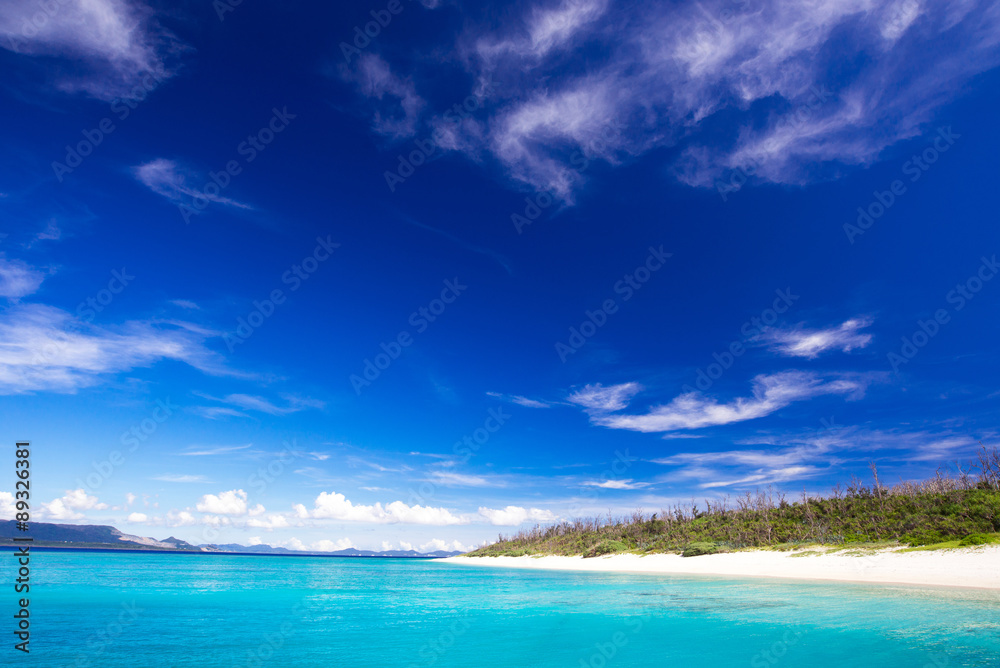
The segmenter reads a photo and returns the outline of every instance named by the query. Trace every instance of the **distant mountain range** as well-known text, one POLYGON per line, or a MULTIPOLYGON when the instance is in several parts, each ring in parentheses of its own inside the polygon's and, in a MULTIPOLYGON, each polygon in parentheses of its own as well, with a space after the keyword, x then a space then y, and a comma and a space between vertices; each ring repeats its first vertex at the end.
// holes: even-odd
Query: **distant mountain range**
POLYGON ((11 545, 15 537, 32 537, 34 546, 118 549, 169 552, 234 553, 257 554, 337 556, 352 557, 389 557, 438 558, 459 555, 457 551, 437 551, 422 553, 412 550, 371 551, 352 548, 331 552, 306 552, 265 545, 244 546, 239 544, 195 545, 171 536, 163 540, 126 534, 110 525, 78 525, 54 524, 31 522, 29 532, 17 531, 15 520, 0 521, 0 545, 11 545))

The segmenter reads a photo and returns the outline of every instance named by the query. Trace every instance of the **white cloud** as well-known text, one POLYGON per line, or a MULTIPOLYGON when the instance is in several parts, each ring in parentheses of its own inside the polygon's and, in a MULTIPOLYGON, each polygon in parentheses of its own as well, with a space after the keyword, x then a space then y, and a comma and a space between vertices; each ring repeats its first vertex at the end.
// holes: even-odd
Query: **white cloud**
POLYGON ((700 486, 707 489, 722 487, 754 485, 759 485, 798 480, 818 474, 820 470, 807 466, 795 466, 758 472, 736 479, 710 481, 704 482, 700 486))
POLYGON ((291 526, 286 517, 280 514, 269 514, 263 517, 259 517, 251 516, 246 523, 246 527, 259 528, 270 530, 291 526))
MULTIPOLYGON (((569 203, 583 180, 587 161, 601 160, 613 165, 657 149, 676 147, 675 178, 695 187, 710 187, 737 172, 763 182, 800 184, 839 175, 847 167, 871 164, 887 146, 923 133, 939 109, 961 93, 970 79, 1000 63, 1000 6, 989 0, 970 0, 959 3, 928 0, 765 0, 753 3, 711 0, 694 3, 607 3, 602 0, 564 0, 532 4, 499 22, 480 23, 468 16, 453 59, 470 71, 473 95, 488 81, 499 82, 471 119, 448 123, 443 115, 429 120, 429 127, 448 128, 439 146, 464 151, 477 163, 489 151, 511 178, 535 189, 549 189, 569 203), (567 54, 587 53, 579 67, 566 67, 567 54)), ((441 67, 440 59, 428 58, 426 76, 413 75, 419 81, 432 81, 441 67)), ((398 117, 408 133, 415 125, 417 104, 413 112, 398 117)), ((390 72, 390 65, 378 57, 378 72, 390 72)), ((405 96, 414 101, 420 98, 408 85, 405 96)))
POLYGON ((524 57, 528 56, 541 57, 561 46, 566 45, 582 28, 591 24, 603 15, 607 6, 606 0, 563 0, 558 5, 549 7, 533 6, 525 22, 524 34, 519 34, 500 40, 485 38, 476 43, 476 52, 482 59, 492 62, 505 55, 512 54, 524 57))
POLYGON ((232 524, 232 520, 228 516, 205 514, 198 520, 201 524, 216 527, 228 526, 232 524))
POLYGON ((528 521, 537 522, 555 521, 556 517, 551 511, 534 508, 528 509, 512 505, 501 509, 492 509, 481 506, 478 510, 479 514, 488 520, 491 524, 501 526, 516 526, 528 521))
POLYGON ((872 335, 859 331, 873 324, 869 318, 856 318, 848 320, 836 327, 825 329, 806 329, 801 327, 793 329, 784 329, 768 328, 757 338, 769 346, 771 350, 786 356, 814 359, 822 353, 829 350, 839 350, 845 352, 866 347, 872 341, 872 335))
POLYGON ((801 371, 788 371, 754 377, 752 397, 738 398, 727 403, 721 403, 698 392, 689 392, 676 397, 668 404, 654 407, 644 414, 630 415, 594 413, 590 418, 595 424, 611 428, 648 432, 662 432, 709 427, 754 419, 768 415, 794 402, 829 394, 845 394, 854 397, 862 394, 867 384, 861 380, 842 378, 826 380, 815 374, 801 371))
POLYGON ((238 417, 249 418, 247 414, 229 407, 219 406, 193 406, 188 409, 193 413, 205 418, 214 420, 226 417, 238 417))
POLYGON ((393 73, 388 63, 378 55, 366 53, 359 58, 355 66, 345 65, 341 67, 341 75, 344 80, 354 83, 361 94, 373 101, 376 106, 373 116, 372 127, 377 133, 393 139, 407 138, 415 134, 419 116, 426 103, 417 93, 413 82, 409 79, 400 77, 393 73))
POLYGON ((701 488, 736 487, 755 487, 768 484, 806 479, 844 467, 852 462, 861 468, 874 457, 881 464, 904 463, 909 466, 916 462, 939 462, 957 459, 963 454, 973 455, 978 442, 969 436, 944 433, 867 430, 854 427, 832 427, 826 429, 789 434, 760 436, 736 443, 739 445, 756 445, 755 449, 679 453, 651 461, 656 464, 673 467, 667 478, 677 480, 695 480, 701 488))
POLYGON ((189 446, 189 449, 178 454, 185 456, 210 456, 231 455, 237 453, 248 454, 244 452, 251 448, 252 444, 247 444, 238 446, 215 446, 209 447, 189 446))
POLYGON ((40 3, 29 0, 5 0, 0 6, 0 47, 22 54, 65 59, 52 68, 58 74, 57 87, 68 92, 83 91, 97 98, 109 100, 117 96, 128 95, 139 85, 145 93, 172 74, 166 63, 167 59, 183 48, 170 34, 156 24, 147 5, 120 0, 59 0, 49 3, 40 3))
POLYGON ((37 291, 44 279, 44 274, 34 269, 20 260, 7 260, 4 255, 0 253, 0 296, 13 300, 29 295, 37 291))
POLYGON ((175 527, 190 526, 198 523, 198 521, 189 511, 180 511, 170 510, 165 519, 166 526, 175 527))
POLYGON ((307 551, 308 549, 306 545, 302 541, 294 537, 290 539, 277 544, 276 547, 284 547, 291 550, 300 551, 307 551))
POLYGON ((194 187, 189 184, 197 178, 191 172, 179 166, 175 161, 163 158, 159 158, 132 168, 135 178, 154 192, 176 203, 183 203, 190 206, 197 198, 209 202, 246 210, 253 209, 250 205, 224 197, 219 194, 210 194, 200 187, 210 182, 205 178, 194 187))
POLYGON ((454 551, 467 552, 472 549, 462 544, 459 540, 454 540, 450 543, 444 540, 435 538, 420 546, 419 551, 424 553, 436 551, 454 551))
POLYGON ((224 368, 221 357, 204 345, 204 336, 194 331, 184 323, 132 322, 113 328, 88 325, 57 308, 35 304, 13 306, 0 315, 0 394, 11 394, 42 390, 70 392, 99 383, 102 376, 151 365, 162 360, 174 360, 184 362, 204 372, 218 375, 233 374, 224 368))
POLYGON ((350 548, 355 547, 352 541, 348 538, 343 538, 336 541, 325 539, 312 543, 311 548, 313 551, 322 552, 331 552, 349 549, 350 548))
POLYGON ((203 496, 195 508, 200 512, 235 516, 246 515, 248 512, 247 501, 247 493, 241 489, 224 491, 217 495, 209 494, 203 496))
POLYGON ((610 412, 620 410, 626 407, 633 396, 644 388, 638 383, 631 382, 622 384, 605 387, 601 383, 587 385, 582 389, 570 395, 567 399, 572 403, 582 406, 589 411, 600 412, 610 412))
POLYGON ((603 481, 585 481, 581 485, 607 489, 626 490, 631 490, 640 489, 649 485, 649 483, 641 482, 635 482, 631 479, 625 479, 621 480, 615 479, 603 481))
MULTIPOLYGON (((223 403, 227 403, 242 409, 266 413, 272 415, 285 415, 311 408, 322 409, 325 404, 321 401, 290 395, 282 396, 288 404, 280 406, 263 397, 244 394, 231 394, 221 398, 217 398, 206 394, 196 393, 205 398, 223 403)), ((229 408, 214 409, 220 412, 227 411, 233 414, 245 415, 229 408)))
POLYGON ((418 505, 410 506, 400 501, 396 501, 383 505, 379 503, 368 505, 354 504, 342 494, 334 492, 323 492, 315 499, 314 508, 310 511, 301 504, 295 505, 295 510, 299 518, 331 519, 375 523, 394 523, 440 525, 465 524, 467 520, 454 515, 448 510, 444 508, 427 507, 418 505))
POLYGON ((495 392, 486 392, 487 395, 495 398, 529 408, 547 408, 552 407, 550 403, 532 399, 518 395, 507 395, 495 392))
POLYGON ((134 512, 129 514, 126 521, 130 523, 147 523, 148 517, 146 514, 138 512, 134 512))
POLYGON ((201 475, 179 474, 163 474, 153 478, 153 480, 176 483, 205 483, 210 482, 205 476, 201 475))
POLYGON ((48 503, 42 503, 42 515, 45 519, 60 520, 75 520, 82 519, 86 516, 79 511, 108 509, 108 505, 100 502, 97 497, 88 495, 83 488, 73 490, 67 490, 63 496, 48 503))
POLYGON ((445 471, 434 471, 429 474, 430 480, 439 484, 446 485, 472 487, 480 487, 503 486, 498 483, 490 480, 481 476, 468 475, 445 471))
POLYGON ((15 519, 16 509, 16 504, 14 495, 9 492, 0 492, 0 519, 9 520, 15 519))

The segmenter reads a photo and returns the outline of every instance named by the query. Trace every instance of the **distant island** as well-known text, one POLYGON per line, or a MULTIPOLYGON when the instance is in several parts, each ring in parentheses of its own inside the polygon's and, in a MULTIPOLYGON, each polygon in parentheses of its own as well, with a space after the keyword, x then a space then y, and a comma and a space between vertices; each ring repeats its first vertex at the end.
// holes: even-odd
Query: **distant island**
POLYGON ((13 538, 29 536, 33 539, 32 547, 43 547, 90 549, 177 553, 279 555, 288 556, 330 556, 353 557, 420 558, 442 558, 462 554, 457 551, 436 551, 425 553, 409 550, 370 551, 351 548, 330 552, 314 552, 293 550, 265 545, 217 544, 195 545, 171 536, 163 540, 127 534, 110 525, 84 525, 56 524, 32 522, 27 533, 18 531, 14 520, 0 521, 0 548, 14 545, 13 538))

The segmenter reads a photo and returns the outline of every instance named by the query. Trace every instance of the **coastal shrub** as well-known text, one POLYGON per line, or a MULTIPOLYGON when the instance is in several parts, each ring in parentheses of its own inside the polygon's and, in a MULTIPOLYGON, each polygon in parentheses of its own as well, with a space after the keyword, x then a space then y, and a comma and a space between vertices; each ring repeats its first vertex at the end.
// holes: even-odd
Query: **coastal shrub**
POLYGON ((959 543, 960 548, 961 547, 983 545, 992 543, 994 541, 992 537, 988 535, 979 533, 975 533, 964 537, 959 543))
POLYGON ((836 485, 826 497, 802 495, 797 501, 770 487, 729 496, 663 508, 651 515, 638 510, 622 517, 611 516, 573 519, 517 531, 473 552, 477 555, 544 554, 596 556, 629 550, 645 552, 683 552, 695 544, 705 543, 716 546, 716 551, 802 543, 833 544, 906 544, 914 547, 958 541, 980 534, 1000 543, 1000 452, 983 448, 978 465, 974 462, 951 476, 941 472, 929 480, 885 486, 876 479, 868 485, 853 477, 848 485, 836 485))
POLYGON ((708 554, 713 554, 720 551, 719 547, 717 544, 709 542, 695 542, 686 546, 682 552, 681 556, 686 557, 698 556, 708 554))
POLYGON ((613 540, 605 540, 596 545, 583 555, 585 557, 592 557, 621 552, 628 550, 628 546, 619 541, 613 540))
POLYGON ((924 530, 905 535, 899 541, 913 547, 928 545, 944 542, 948 539, 937 531, 931 530, 924 530))

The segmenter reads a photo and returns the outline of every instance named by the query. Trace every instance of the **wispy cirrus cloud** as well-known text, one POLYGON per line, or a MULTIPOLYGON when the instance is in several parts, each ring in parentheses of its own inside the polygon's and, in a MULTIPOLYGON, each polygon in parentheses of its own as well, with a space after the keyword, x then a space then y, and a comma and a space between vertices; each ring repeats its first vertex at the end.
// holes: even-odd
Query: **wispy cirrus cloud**
POLYGON ((252 206, 220 195, 207 192, 205 188, 199 189, 189 184, 197 178, 191 171, 181 167, 176 161, 164 158, 158 158, 134 167, 132 171, 137 180, 154 192, 176 203, 182 203, 190 205, 196 200, 200 199, 213 203, 245 210, 251 210, 252 206))
POLYGON ((179 322, 134 321, 115 327, 99 327, 85 323, 58 308, 37 304, 22 304, 7 309, 0 314, 0 395, 42 390, 69 392, 96 384, 114 374, 152 365, 165 360, 180 361, 211 375, 238 375, 224 365, 222 357, 205 346, 206 337, 199 328, 179 322))
POLYGON ((488 391, 486 394, 497 399, 525 407, 532 408, 549 408, 553 404, 546 402, 518 395, 511 395, 488 391))
POLYGON ((594 487, 603 489, 624 490, 632 490, 641 489, 650 485, 652 483, 644 482, 636 482, 631 479, 611 479, 602 481, 585 481, 581 483, 584 486, 594 487))
POLYGON ((447 486, 470 487, 500 487, 504 486, 502 482, 481 476, 463 474, 446 471, 434 471, 428 474, 428 479, 435 483, 447 486))
POLYGON ((766 345, 773 351, 784 356, 814 359, 826 351, 839 350, 846 353, 856 349, 865 348, 872 340, 872 334, 861 331, 871 325, 874 320, 864 317, 847 320, 839 326, 823 329, 808 329, 801 326, 794 328, 767 328, 755 339, 766 345))
POLYGON ((324 402, 308 398, 286 394, 282 395, 286 405, 280 405, 264 397, 239 393, 230 394, 220 398, 198 392, 194 393, 200 397, 228 405, 235 408, 219 407, 200 407, 202 414, 207 417, 228 416, 236 416, 247 417, 242 411, 254 411, 276 416, 281 416, 309 409, 321 409, 325 406, 324 402))
MULTIPOLYGON (((428 60, 425 71, 410 62, 411 80, 419 83, 437 78, 443 61, 467 69, 475 95, 487 81, 499 81, 474 115, 450 125, 441 147, 462 151, 479 164, 490 154, 511 179, 534 189, 549 190, 569 203, 585 179, 579 166, 597 160, 614 165, 660 148, 674 148, 671 171, 678 181, 696 187, 710 187, 736 169, 762 182, 801 184, 837 175, 849 167, 871 164, 888 145, 919 135, 941 107, 961 93, 966 81, 1000 63, 1000 8, 989 0, 954 3, 937 0, 856 0, 803 3, 792 0, 767 0, 751 5, 722 0, 693 3, 608 3, 601 0, 563 0, 512 10, 510 19, 499 24, 470 17, 456 40, 455 57, 428 60), (585 54, 578 67, 566 67, 568 53, 585 54)), ((414 131, 416 111, 403 115, 403 131, 414 131)), ((419 99, 417 91, 407 87, 398 99, 419 99)), ((378 57, 379 72, 390 72, 394 64, 378 57)), ((444 127, 437 117, 427 121, 430 127, 444 127)))
POLYGON ((172 76, 175 68, 168 62, 186 49, 173 35, 159 25, 151 8, 143 3, 120 0, 63 0, 43 5, 30 0, 6 0, 0 7, 0 47, 24 55, 58 59, 52 69, 56 87, 67 92, 84 92, 98 99, 108 100, 131 93, 138 84, 146 89, 172 76))
POLYGON ((775 373, 754 377, 751 397, 741 397, 724 403, 698 392, 689 392, 678 396, 665 405, 654 406, 648 412, 637 414, 623 414, 616 412, 625 408, 638 386, 633 383, 605 388, 599 386, 586 386, 582 399, 571 397, 571 401, 585 407, 591 415, 591 421, 595 424, 614 429, 624 429, 649 433, 696 429, 756 419, 770 414, 795 402, 831 394, 838 394, 859 397, 868 385, 864 378, 835 377, 825 378, 813 373, 798 371, 775 373))
POLYGON ((631 382, 606 387, 599 383, 587 385, 583 388, 573 393, 568 397, 568 401, 581 406, 590 411, 600 413, 617 411, 626 407, 633 396, 644 388, 638 383, 631 382))
POLYGON ((212 482, 205 475, 182 474, 163 474, 154 477, 151 479, 163 482, 178 483, 207 483, 212 482))
POLYGON ((229 455, 242 452, 247 453, 253 444, 246 444, 237 446, 192 446, 178 454, 185 456, 212 456, 229 455))
POLYGON ((373 108, 372 128, 376 132, 391 139, 400 139, 410 137, 415 133, 420 113, 426 105, 425 101, 417 92, 412 80, 399 76, 393 72, 388 62, 376 54, 366 53, 361 56, 355 65, 341 65, 340 74, 343 79, 354 84, 360 93, 371 101, 373 108))
POLYGON ((678 453, 650 461, 655 464, 671 467, 673 471, 666 476, 670 480, 696 481, 699 487, 706 489, 726 487, 754 487, 759 485, 809 479, 851 465, 864 467, 872 458, 887 466, 907 466, 914 462, 938 462, 956 457, 963 453, 972 453, 979 443, 976 438, 947 431, 874 430, 855 427, 839 427, 815 431, 751 437, 735 444, 756 447, 734 450, 678 453))

